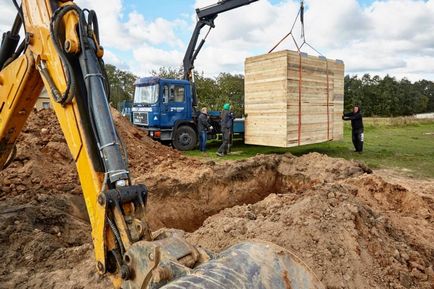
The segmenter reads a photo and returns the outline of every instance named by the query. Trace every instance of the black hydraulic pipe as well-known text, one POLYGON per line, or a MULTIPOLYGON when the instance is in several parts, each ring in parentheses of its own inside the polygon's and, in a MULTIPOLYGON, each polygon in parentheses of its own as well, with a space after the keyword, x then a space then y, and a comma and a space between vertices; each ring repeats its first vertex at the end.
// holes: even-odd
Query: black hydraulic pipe
POLYGON ((3 32, 3 36, 0 49, 0 70, 4 67, 6 62, 13 56, 17 48, 20 38, 19 34, 18 34, 22 25, 22 21, 19 15, 17 15, 11 30, 4 33, 3 32))
POLYGON ((199 53, 205 42, 205 41, 206 40, 202 39, 195 52, 192 59, 194 60, 198 57, 197 56, 199 53))
POLYGON ((20 37, 19 35, 13 35, 10 31, 3 33, 3 36, 0 51, 0 68, 3 68, 4 65, 9 58, 12 57, 18 45, 20 37))
POLYGON ((12 27, 11 32, 14 35, 18 35, 21 29, 23 23, 21 17, 17 14, 12 27))
POLYGON ((192 37, 190 41, 183 60, 184 75, 183 79, 191 81, 190 76, 191 70, 193 69, 194 63, 194 59, 193 57, 195 49, 200 33, 201 30, 205 25, 206 24, 200 21, 196 23, 196 24, 192 37))

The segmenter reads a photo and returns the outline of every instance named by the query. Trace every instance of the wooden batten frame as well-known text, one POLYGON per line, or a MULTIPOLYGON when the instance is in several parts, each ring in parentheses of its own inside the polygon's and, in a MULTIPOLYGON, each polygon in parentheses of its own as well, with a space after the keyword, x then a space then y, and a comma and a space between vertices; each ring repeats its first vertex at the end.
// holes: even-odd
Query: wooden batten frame
POLYGON ((341 118, 343 112, 344 66, 343 62, 286 50, 263 55, 247 58, 245 62, 245 99, 246 125, 245 140, 246 144, 265 145, 281 147, 288 147, 339 139, 343 138, 343 122, 341 118))

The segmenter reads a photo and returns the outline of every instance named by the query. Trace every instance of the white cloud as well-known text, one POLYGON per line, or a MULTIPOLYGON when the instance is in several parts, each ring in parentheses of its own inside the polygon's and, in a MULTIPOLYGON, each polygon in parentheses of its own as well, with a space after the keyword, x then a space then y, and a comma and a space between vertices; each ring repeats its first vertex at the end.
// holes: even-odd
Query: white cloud
POLYGON ((129 37, 133 37, 137 43, 146 42, 152 45, 156 45, 165 44, 172 47, 183 47, 183 42, 175 34, 175 27, 185 24, 181 20, 171 21, 166 20, 162 18, 158 18, 151 22, 147 22, 142 15, 136 12, 129 13, 129 20, 124 24, 129 37))
MULTIPOLYGON (((434 0, 425 1, 403 0, 376 1, 368 7, 361 7, 356 0, 335 0, 331 1, 315 0, 305 0, 307 8, 305 16, 306 34, 309 43, 330 58, 344 59, 348 73, 371 73, 383 75, 388 73, 399 77, 406 76, 413 80, 424 78, 434 80, 433 67, 422 63, 430 63, 434 58, 434 0)), ((210 74, 215 74, 222 71, 242 72, 242 65, 246 56, 260 52, 264 53, 278 41, 289 30, 298 8, 299 1, 285 1, 273 6, 269 1, 263 0, 221 15, 216 20, 216 26, 196 63, 196 68, 210 74)), ((294 49, 294 45, 288 39, 278 48, 283 49, 294 49)), ((209 0, 196 0, 196 7, 216 2, 209 0)), ((294 34, 299 36, 299 30, 294 34)), ((308 50, 312 54, 316 54, 308 50)))
POLYGON ((120 58, 114 53, 110 50, 109 49, 105 49, 104 52, 104 56, 103 58, 105 63, 108 63, 116 66, 117 68, 125 70, 130 70, 130 67, 126 61, 120 58))
MULTIPOLYGON (((345 60, 347 72, 360 74, 367 73, 384 75, 389 74, 399 77, 405 76, 412 80, 423 78, 434 80, 433 64, 434 60, 434 0, 378 0, 367 6, 361 6, 357 0, 305 0, 306 12, 305 19, 307 40, 316 48, 330 58, 345 60)), ((184 14, 178 16, 176 20, 166 20, 164 16, 154 19, 147 19, 136 11, 126 11, 124 0, 76 0, 80 6, 95 9, 99 17, 102 44, 106 49, 106 61, 121 67, 127 67, 135 73, 142 75, 161 66, 180 67, 189 40, 187 35, 193 30, 195 23, 194 8, 216 3, 218 0, 195 0, 188 17, 184 14), (123 53, 116 54, 117 50, 123 53)), ((244 59, 249 56, 266 52, 288 32, 298 11, 299 0, 283 0, 277 4, 271 4, 270 0, 260 0, 249 5, 219 15, 215 20, 216 28, 212 30, 196 62, 196 69, 208 75, 215 75, 222 71, 242 74, 244 59)), ((15 13, 13 5, 7 0, 0 0, 0 9, 2 13, 0 20, 0 28, 2 32, 12 24, 15 13)), ((286 40, 278 49, 295 49, 290 40, 286 40)), ((297 25, 295 36, 301 35, 297 25)))
POLYGON ((170 46, 182 46, 182 41, 176 36, 175 29, 180 27, 184 24, 182 20, 169 21, 163 18, 158 18, 152 21, 146 20, 143 15, 135 11, 131 11, 126 16, 122 5, 124 1, 118 0, 78 0, 77 2, 80 6, 96 10, 100 24, 101 36, 101 41, 103 45, 121 50, 134 50, 138 46, 145 44, 152 45, 157 45, 164 44, 170 46))
POLYGON ((153 70, 158 70, 161 66, 168 67, 180 67, 182 63, 183 53, 179 50, 174 49, 170 50, 161 49, 146 45, 143 45, 133 51, 133 56, 135 61, 130 66, 133 72, 140 76, 150 75, 148 74, 153 70))

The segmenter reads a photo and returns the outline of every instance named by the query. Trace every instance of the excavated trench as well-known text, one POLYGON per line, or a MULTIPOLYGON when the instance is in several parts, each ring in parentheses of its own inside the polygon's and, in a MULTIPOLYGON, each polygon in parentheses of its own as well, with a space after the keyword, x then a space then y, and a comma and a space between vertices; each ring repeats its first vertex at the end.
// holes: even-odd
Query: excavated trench
POLYGON ((339 160, 334 160, 330 166, 325 165, 332 159, 317 154, 313 154, 305 157, 299 158, 288 155, 258 156, 249 160, 215 165, 205 165, 197 170, 195 175, 186 181, 176 174, 172 177, 167 177, 157 180, 139 178, 135 181, 149 183, 148 215, 152 230, 163 227, 176 228, 191 232, 199 228, 207 218, 224 209, 240 205, 257 203, 271 194, 299 194, 322 182, 332 181, 352 176, 360 175, 370 170, 359 163, 344 163, 339 160), (318 162, 317 169, 311 162, 318 162))

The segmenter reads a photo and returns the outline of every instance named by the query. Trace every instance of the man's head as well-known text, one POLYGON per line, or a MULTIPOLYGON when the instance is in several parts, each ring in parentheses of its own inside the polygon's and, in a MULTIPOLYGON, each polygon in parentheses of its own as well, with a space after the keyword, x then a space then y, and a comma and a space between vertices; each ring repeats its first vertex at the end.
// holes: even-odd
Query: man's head
POLYGON ((204 106, 201 110, 202 113, 207 114, 208 112, 207 108, 205 107, 204 106))
POLYGON ((225 103, 223 107, 223 109, 229 111, 230 109, 230 104, 229 103, 225 103))
POLYGON ((353 111, 355 113, 360 112, 360 107, 358 106, 354 106, 353 111))

